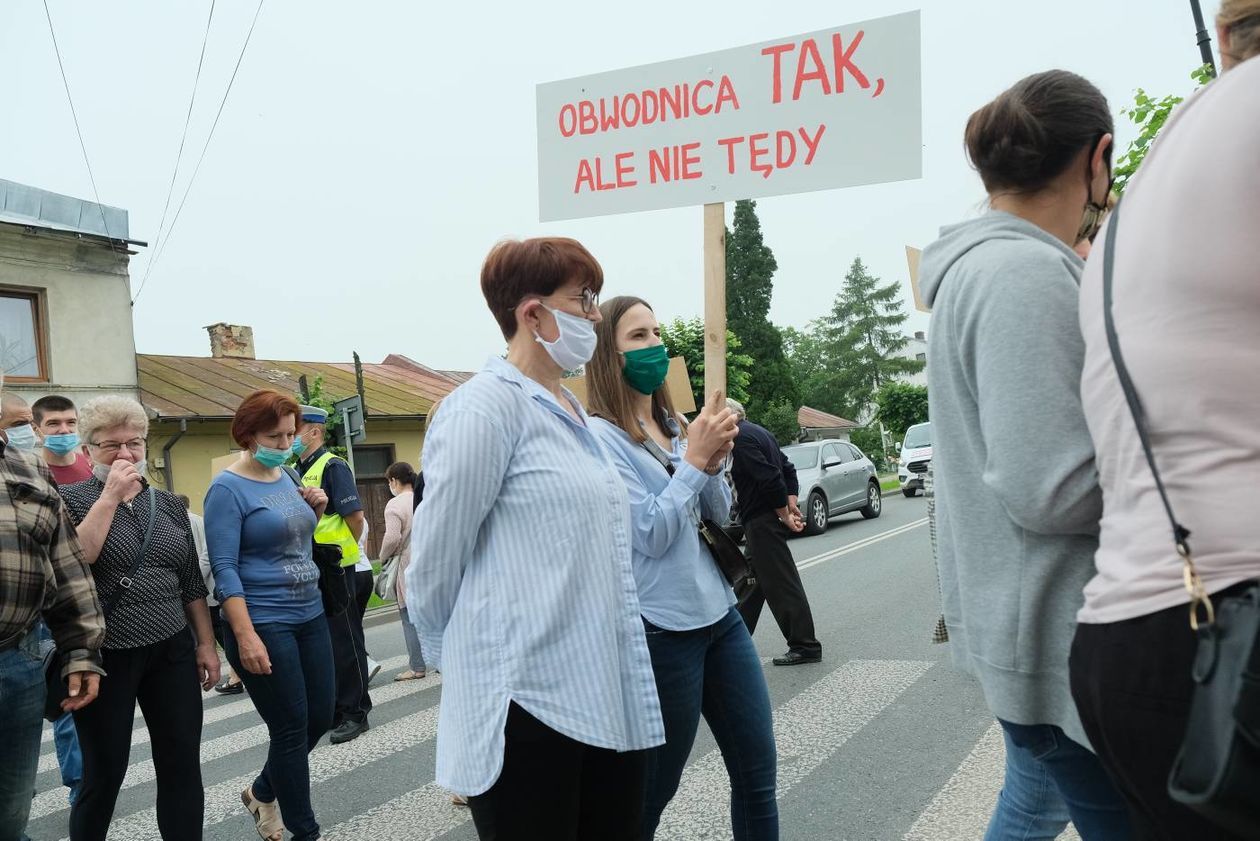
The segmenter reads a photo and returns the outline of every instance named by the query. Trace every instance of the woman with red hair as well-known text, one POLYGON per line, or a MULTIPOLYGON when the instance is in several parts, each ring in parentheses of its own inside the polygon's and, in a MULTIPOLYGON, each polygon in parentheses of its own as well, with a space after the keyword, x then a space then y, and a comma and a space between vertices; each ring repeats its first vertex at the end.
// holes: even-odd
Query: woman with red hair
POLYGON ((242 450, 240 459, 216 477, 205 498, 205 525, 210 558, 224 619, 225 652, 234 670, 241 677, 270 733, 268 760, 254 783, 241 794, 261 838, 276 841, 284 837, 283 812, 294 841, 316 841, 322 836, 311 805, 308 754, 332 724, 334 698, 334 670, 330 637, 318 586, 319 572, 312 556, 312 540, 316 524, 328 502, 323 490, 301 487, 280 469, 292 452, 299 412, 297 402, 278 392, 263 389, 248 396, 237 409, 230 433, 242 450))

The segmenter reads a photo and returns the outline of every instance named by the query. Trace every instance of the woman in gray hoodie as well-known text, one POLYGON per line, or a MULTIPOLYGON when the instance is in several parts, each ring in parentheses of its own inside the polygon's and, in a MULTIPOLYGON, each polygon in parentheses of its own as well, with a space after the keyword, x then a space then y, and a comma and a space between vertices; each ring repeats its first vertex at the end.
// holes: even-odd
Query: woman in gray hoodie
POLYGON ((966 127, 966 149, 989 194, 989 211, 977 219, 947 227, 922 256, 923 287, 933 311, 930 337, 929 400, 933 424, 939 560, 944 614, 956 664, 978 678, 989 707, 1004 729, 1007 774, 985 839, 1052 839, 1072 820, 1085 840, 1129 838, 1124 804, 1086 739, 1069 690, 1068 654, 1084 585, 1092 575, 1102 500, 1079 392, 1084 347, 1076 320, 1082 260, 1072 249, 1108 196, 1113 125, 1105 98, 1088 80, 1064 71, 1049 71, 1022 80, 971 116, 966 127))

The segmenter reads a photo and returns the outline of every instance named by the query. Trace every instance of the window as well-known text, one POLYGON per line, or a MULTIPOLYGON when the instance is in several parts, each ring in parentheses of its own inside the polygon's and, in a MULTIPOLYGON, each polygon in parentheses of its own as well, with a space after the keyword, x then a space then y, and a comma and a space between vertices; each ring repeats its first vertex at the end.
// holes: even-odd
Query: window
POLYGON ((926 353, 916 353, 916 360, 919 361, 926 362, 926 353))
POLYGON ((866 457, 865 456, 860 449, 855 446, 851 444, 844 444, 853 454, 853 458, 856 460, 860 460, 866 457))
POLYGON ((39 291, 23 291, 0 288, 0 369, 4 374, 6 380, 16 382, 42 382, 48 380, 43 298, 39 291))
POLYGON ((355 473, 357 479, 376 477, 383 477, 389 465, 394 462, 394 445, 360 445, 354 447, 355 473))

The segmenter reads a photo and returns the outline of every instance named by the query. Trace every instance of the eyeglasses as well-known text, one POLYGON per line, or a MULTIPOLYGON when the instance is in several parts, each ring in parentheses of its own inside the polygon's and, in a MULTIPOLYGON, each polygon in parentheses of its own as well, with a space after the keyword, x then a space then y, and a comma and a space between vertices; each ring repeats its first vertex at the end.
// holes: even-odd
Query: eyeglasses
MULTIPOLYGON (((568 299, 581 301, 581 308, 584 315, 589 315, 599 306, 599 293, 589 288, 584 288, 580 295, 566 295, 554 296, 568 299)), ((526 298, 522 302, 530 299, 526 298)), ((535 298, 534 299, 541 300, 541 298, 535 298)), ((517 306, 521 306, 518 302, 517 306)))
POLYGON ((126 442, 120 442, 108 441, 96 443, 90 443, 90 446, 94 447, 108 454, 118 454, 124 447, 133 453, 143 453, 146 447, 146 442, 142 439, 134 439, 126 442))

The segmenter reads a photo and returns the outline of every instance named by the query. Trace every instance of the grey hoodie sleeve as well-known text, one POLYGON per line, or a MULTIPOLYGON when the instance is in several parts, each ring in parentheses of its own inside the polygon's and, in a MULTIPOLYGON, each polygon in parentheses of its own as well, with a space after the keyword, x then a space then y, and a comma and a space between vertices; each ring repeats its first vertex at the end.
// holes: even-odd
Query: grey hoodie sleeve
POLYGON ((983 478, 1019 527, 1041 534, 1097 534, 1102 505, 1091 440, 1081 405, 1080 382, 1085 349, 1078 322, 1079 290, 1072 267, 1056 256, 1029 262, 1026 251, 1005 270, 995 274, 995 285, 981 290, 969 309, 966 344, 974 349, 974 386, 979 410, 980 430, 986 451, 983 478))

